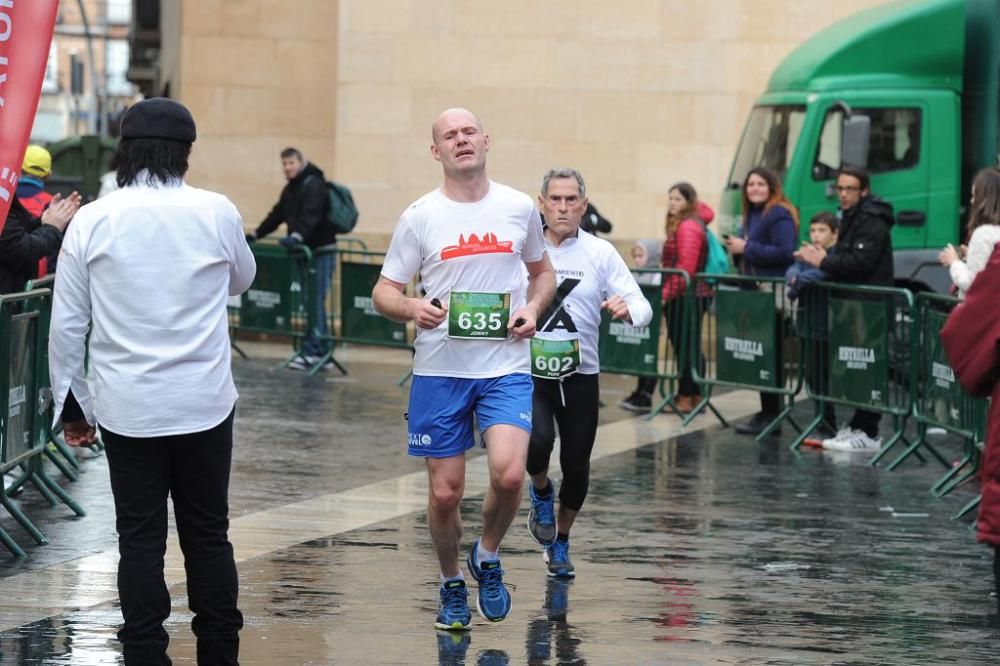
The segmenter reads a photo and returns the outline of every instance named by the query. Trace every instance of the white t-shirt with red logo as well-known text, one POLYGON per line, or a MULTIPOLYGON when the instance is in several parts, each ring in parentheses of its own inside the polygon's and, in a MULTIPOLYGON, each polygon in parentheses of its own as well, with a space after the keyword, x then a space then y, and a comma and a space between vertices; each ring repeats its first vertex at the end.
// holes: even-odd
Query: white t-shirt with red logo
MULTIPOLYGON (((439 189, 428 193, 408 207, 397 224, 382 269, 382 275, 392 281, 405 284, 419 273, 428 299, 436 298, 447 306, 451 291, 502 293, 510 294, 510 313, 515 312, 527 302, 524 263, 538 262, 544 255, 545 247, 540 216, 530 196, 491 180, 487 195, 476 203, 461 203, 448 199, 439 189)), ((471 378, 492 378, 514 373, 530 373, 530 349, 528 340, 517 340, 509 336, 505 340, 461 339, 448 337, 448 319, 433 330, 418 329, 415 345, 414 375, 471 378)))

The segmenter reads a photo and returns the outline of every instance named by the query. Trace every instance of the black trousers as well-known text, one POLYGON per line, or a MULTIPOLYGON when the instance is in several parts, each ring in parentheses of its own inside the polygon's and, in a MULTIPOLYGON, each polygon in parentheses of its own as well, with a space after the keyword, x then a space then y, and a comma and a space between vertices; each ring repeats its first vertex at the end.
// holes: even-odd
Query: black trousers
POLYGON ((690 332, 684 330, 683 320, 687 300, 681 297, 665 302, 663 309, 667 333, 677 361, 680 376, 678 382, 678 395, 691 396, 700 394, 700 388, 694 380, 693 372, 694 362, 697 362, 700 376, 705 376, 705 358, 701 348, 702 318, 708 307, 708 298, 700 297, 695 299, 695 310, 693 315, 696 319, 693 333, 694 339, 688 341, 687 350, 682 349, 682 334, 690 332))
MULTIPOLYGON (((829 341, 810 338, 805 338, 806 353, 805 374, 807 383, 813 392, 823 395, 827 394, 829 387, 829 341)), ((824 420, 829 427, 836 430, 837 426, 834 406, 827 402, 824 406, 824 420)))
MULTIPOLYGON (((777 337, 779 343, 776 347, 777 385, 782 386, 784 381, 784 351, 782 342, 784 341, 785 335, 782 331, 786 324, 782 315, 779 312, 775 317, 775 321, 776 331, 780 333, 777 337)), ((778 394, 761 392, 760 396, 761 412, 769 416, 775 416, 781 412, 782 406, 782 397, 778 394)))
POLYGON ((228 666, 238 664, 239 634, 244 619, 237 607, 238 585, 233 549, 228 539, 228 492, 232 450, 234 413, 219 425, 205 432, 163 437, 137 438, 123 436, 102 428, 115 504, 120 556, 118 586, 124 625, 117 635, 123 646, 125 665, 159 666, 172 664, 166 653, 169 638, 162 625, 172 610, 164 576, 164 559, 167 537, 167 498, 172 497, 180 545, 184 555, 189 605, 194 614, 192 629, 197 639, 198 664, 228 666))
POLYGON ((879 429, 879 425, 881 417, 880 413, 861 409, 857 409, 854 414, 849 424, 851 428, 864 431, 870 437, 877 438, 879 429))
POLYGON ((599 409, 599 375, 573 374, 563 380, 561 390, 559 380, 534 378, 532 431, 529 443, 527 470, 531 476, 547 471, 554 444, 556 425, 560 436, 560 464, 563 475, 559 496, 561 505, 576 511, 581 510, 589 488, 590 457, 595 442, 599 409))

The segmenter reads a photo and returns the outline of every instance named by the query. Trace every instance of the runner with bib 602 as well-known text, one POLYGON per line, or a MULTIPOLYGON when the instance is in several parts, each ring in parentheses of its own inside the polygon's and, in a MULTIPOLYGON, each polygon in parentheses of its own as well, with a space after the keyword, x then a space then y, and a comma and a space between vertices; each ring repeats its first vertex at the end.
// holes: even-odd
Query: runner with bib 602
POLYGON ((599 404, 599 381, 598 335, 603 309, 615 319, 640 327, 650 324, 652 309, 622 258, 611 244, 578 228, 587 205, 586 190, 582 176, 574 169, 555 169, 545 175, 538 201, 546 224, 544 232, 546 250, 556 271, 558 285, 554 299, 538 321, 538 330, 531 342, 532 370, 534 382, 532 431, 526 468, 531 477, 529 529, 534 539, 543 546, 549 576, 564 578, 576 576, 569 555, 569 533, 588 491, 590 456, 595 442, 599 404), (561 443, 560 464, 563 475, 557 519, 554 506, 554 490, 547 473, 557 425, 561 443))

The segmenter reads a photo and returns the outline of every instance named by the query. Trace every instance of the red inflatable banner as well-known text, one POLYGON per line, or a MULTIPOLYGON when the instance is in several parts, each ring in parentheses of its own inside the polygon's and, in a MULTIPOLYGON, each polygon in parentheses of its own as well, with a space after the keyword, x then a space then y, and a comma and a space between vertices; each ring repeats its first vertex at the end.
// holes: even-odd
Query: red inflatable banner
POLYGON ((0 0, 0 233, 3 228, 15 191, 25 150, 36 113, 55 23, 58 0, 0 0))

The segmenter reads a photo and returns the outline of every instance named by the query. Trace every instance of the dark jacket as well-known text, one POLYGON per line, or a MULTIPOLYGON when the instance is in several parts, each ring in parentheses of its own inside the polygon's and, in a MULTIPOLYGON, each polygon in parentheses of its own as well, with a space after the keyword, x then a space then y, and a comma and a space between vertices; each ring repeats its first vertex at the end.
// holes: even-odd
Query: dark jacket
POLYGON ((286 223, 289 235, 298 234, 304 244, 312 248, 335 243, 336 235, 333 227, 327 219, 329 200, 323 172, 311 163, 307 163, 302 171, 285 185, 278 201, 254 233, 258 239, 274 231, 282 222, 286 223))
POLYGON ((612 230, 612 225, 610 221, 602 215, 598 211, 589 201, 587 208, 581 220, 580 228, 595 235, 602 234, 609 234, 612 230))
POLYGON ((866 196, 856 207, 842 212, 841 227, 835 253, 826 257, 820 267, 835 282, 889 286, 894 285, 894 273, 891 228, 894 223, 894 216, 891 204, 866 196))
POLYGON ((62 232, 50 225, 42 225, 40 219, 31 215, 15 197, 12 202, 3 230, 0 234, 0 293, 4 294, 22 291, 27 281, 38 276, 38 261, 58 251, 63 237, 62 232))
POLYGON ((750 275, 778 277, 784 277, 786 271, 794 261, 793 254, 796 250, 797 238, 796 225, 791 212, 782 205, 774 205, 765 213, 762 207, 753 207, 745 219, 741 236, 747 241, 744 251, 740 272, 750 275))

